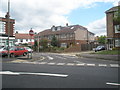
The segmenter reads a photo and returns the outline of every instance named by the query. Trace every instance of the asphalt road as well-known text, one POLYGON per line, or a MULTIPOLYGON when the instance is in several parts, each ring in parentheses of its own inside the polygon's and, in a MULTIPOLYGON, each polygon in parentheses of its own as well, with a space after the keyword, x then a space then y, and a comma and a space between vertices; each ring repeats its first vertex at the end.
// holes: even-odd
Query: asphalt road
POLYGON ((3 69, 0 73, 2 76, 2 84, 3 88, 117 88, 120 86, 120 82, 118 80, 118 71, 119 69, 118 62, 114 61, 103 60, 84 58, 78 58, 75 56, 64 55, 49 53, 39 53, 41 54, 36 54, 33 56, 41 56, 45 58, 41 60, 37 60, 33 62, 28 61, 22 62, 19 60, 17 60, 9 62, 4 62, 2 65, 2 69, 3 69))

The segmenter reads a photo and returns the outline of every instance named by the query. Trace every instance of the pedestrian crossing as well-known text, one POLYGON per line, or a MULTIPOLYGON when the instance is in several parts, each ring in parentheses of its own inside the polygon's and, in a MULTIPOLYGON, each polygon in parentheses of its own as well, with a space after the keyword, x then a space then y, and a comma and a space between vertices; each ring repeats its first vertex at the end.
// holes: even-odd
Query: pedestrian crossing
POLYGON ((119 64, 100 64, 86 63, 61 63, 57 62, 59 63, 53 62, 11 62, 14 63, 19 63, 32 64, 45 65, 51 65, 64 66, 79 66, 77 67, 81 66, 94 67, 112 67, 116 68, 120 67, 119 64))

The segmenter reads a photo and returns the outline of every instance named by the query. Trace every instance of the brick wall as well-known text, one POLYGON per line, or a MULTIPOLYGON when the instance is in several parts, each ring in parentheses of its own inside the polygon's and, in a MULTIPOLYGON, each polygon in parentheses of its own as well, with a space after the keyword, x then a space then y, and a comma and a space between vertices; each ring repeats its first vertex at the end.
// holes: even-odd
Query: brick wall
POLYGON ((109 38, 113 38, 114 37, 114 33, 113 20, 113 13, 107 13, 107 37, 109 38))

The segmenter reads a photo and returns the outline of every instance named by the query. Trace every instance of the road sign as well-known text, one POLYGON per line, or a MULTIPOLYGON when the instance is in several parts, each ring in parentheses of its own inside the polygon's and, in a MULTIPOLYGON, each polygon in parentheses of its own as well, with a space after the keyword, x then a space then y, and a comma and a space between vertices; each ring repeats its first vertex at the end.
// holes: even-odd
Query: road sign
POLYGON ((29 35, 32 36, 34 35, 34 31, 32 29, 29 31, 29 35))

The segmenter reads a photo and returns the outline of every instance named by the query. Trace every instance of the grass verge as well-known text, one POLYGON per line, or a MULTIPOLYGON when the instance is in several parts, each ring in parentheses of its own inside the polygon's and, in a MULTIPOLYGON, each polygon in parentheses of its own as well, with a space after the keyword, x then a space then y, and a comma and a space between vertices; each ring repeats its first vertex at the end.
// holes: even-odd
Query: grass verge
POLYGON ((120 55, 120 50, 103 50, 105 51, 101 51, 90 53, 93 54, 98 54, 111 55, 120 55))

